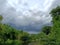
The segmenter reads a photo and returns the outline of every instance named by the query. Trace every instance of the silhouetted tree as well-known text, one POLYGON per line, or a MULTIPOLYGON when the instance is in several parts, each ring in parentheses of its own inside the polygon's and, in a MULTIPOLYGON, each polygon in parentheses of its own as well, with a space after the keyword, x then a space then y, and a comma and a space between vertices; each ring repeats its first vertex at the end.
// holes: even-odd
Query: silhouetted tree
POLYGON ((41 30, 47 35, 51 32, 51 26, 46 26, 41 30))
POLYGON ((28 45, 30 41, 30 37, 28 36, 22 36, 21 39, 23 42, 23 44, 21 45, 28 45))

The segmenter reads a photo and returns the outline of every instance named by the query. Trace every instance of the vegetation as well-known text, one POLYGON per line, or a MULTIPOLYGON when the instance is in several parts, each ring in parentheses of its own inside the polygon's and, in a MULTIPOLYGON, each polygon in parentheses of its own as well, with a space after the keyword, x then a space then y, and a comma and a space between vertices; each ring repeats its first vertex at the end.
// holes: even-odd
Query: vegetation
MULTIPOLYGON (((30 35, 26 32, 20 31, 15 29, 8 25, 0 23, 0 45, 25 45, 26 42, 26 45, 30 42, 30 35)), ((0 17, 0 21, 2 21, 3 17, 1 15, 0 17)))
POLYGON ((59 6, 55 8, 50 12, 50 13, 53 18, 52 19, 53 26, 47 26, 43 27, 42 31, 40 33, 36 34, 30 34, 26 32, 24 32, 20 30, 15 29, 8 25, 4 24, 1 23, 1 22, 3 18, 0 14, 0 45, 60 45, 60 7, 59 6))

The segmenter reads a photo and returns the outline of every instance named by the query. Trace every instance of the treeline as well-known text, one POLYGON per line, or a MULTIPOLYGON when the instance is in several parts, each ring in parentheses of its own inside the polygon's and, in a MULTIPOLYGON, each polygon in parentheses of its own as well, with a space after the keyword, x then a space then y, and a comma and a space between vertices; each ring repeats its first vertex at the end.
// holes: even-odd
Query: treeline
POLYGON ((54 24, 51 26, 47 26, 43 27, 42 31, 40 33, 36 34, 30 34, 26 32, 24 32, 21 30, 19 30, 15 29, 8 25, 4 24, 1 23, 3 22, 1 22, 3 18, 0 14, 0 45, 60 45, 60 6, 57 7, 52 10, 51 11, 50 13, 52 17, 53 17, 51 22, 54 24))

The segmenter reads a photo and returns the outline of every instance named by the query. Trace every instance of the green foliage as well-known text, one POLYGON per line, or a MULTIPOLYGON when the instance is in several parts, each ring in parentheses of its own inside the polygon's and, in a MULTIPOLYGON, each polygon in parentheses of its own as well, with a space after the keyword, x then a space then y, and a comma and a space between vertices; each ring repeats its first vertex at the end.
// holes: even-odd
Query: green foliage
POLYGON ((4 19, 3 18, 0 14, 0 20, 4 19))
POLYGON ((23 42, 23 44, 21 45, 28 45, 30 42, 30 37, 25 35, 26 36, 22 36, 21 39, 23 42))
POLYGON ((57 7, 53 9, 50 13, 53 17, 60 15, 60 6, 57 6, 57 7))
POLYGON ((0 45, 23 45, 25 42, 26 44, 27 45, 30 43, 30 37, 28 33, 26 32, 20 31, 15 29, 8 25, 4 24, 0 24, 0 45), (26 40, 23 39, 27 38, 26 39, 26 40), (23 42, 24 42, 24 43, 23 44, 23 42))
POLYGON ((51 26, 45 26, 42 30, 47 36, 49 34, 51 30, 51 26))

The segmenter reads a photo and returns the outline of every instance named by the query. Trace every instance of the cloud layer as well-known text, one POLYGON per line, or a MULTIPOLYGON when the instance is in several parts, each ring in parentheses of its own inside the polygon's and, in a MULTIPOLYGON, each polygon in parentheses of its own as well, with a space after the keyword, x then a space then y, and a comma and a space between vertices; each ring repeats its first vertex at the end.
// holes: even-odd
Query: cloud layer
MULTIPOLYGON (((29 32, 38 32, 40 28, 44 25, 52 23, 51 22, 52 18, 49 14, 50 9, 54 6, 51 5, 55 5, 53 3, 57 1, 55 0, 56 1, 52 0, 4 0, 0 1, 0 15, 1 13, 4 17, 4 18, 3 22, 6 23, 10 24, 20 29, 22 29, 29 32)), ((56 5, 57 5, 57 4, 56 3, 56 5)))

